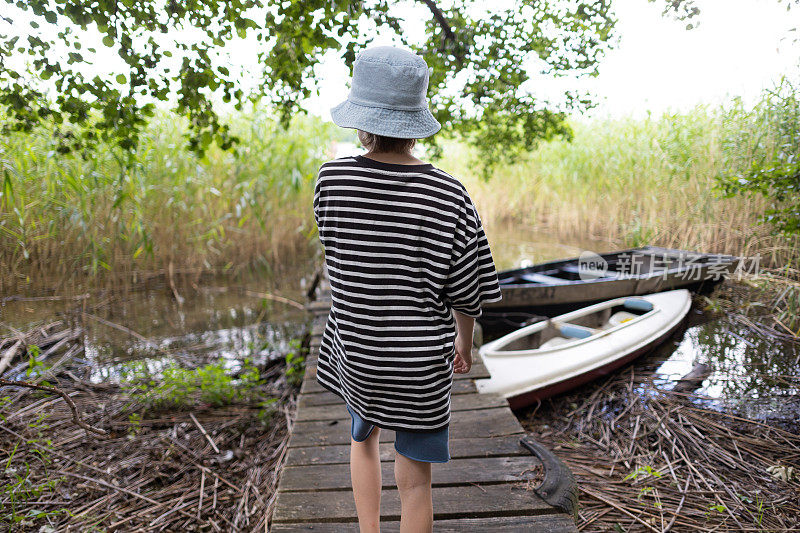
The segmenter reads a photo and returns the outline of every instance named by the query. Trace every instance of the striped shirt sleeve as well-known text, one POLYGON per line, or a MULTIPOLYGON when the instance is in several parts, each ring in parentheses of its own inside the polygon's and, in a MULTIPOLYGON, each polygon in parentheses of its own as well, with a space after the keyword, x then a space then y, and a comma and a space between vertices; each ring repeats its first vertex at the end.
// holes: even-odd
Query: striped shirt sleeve
POLYGON ((462 227, 457 229, 449 271, 445 287, 445 298, 453 309, 476 319, 482 315, 481 306, 486 303, 500 301, 502 297, 490 248, 477 211, 465 190, 465 203, 459 223, 462 227))

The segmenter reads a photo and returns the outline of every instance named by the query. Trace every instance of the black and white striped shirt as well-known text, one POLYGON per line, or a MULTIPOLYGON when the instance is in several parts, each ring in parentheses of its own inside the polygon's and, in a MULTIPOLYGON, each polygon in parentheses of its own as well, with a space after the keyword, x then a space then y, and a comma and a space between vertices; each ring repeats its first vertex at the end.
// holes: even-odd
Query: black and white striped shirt
POLYGON ((492 256, 479 216, 462 182, 430 164, 405 165, 384 163, 362 156, 331 160, 321 166, 315 187, 314 212, 330 281, 332 304, 319 351, 317 382, 342 397, 363 419, 381 428, 408 431, 433 431, 447 426, 450 419, 450 396, 453 374, 455 323, 451 308, 473 317, 481 316, 481 304, 502 299, 492 256))

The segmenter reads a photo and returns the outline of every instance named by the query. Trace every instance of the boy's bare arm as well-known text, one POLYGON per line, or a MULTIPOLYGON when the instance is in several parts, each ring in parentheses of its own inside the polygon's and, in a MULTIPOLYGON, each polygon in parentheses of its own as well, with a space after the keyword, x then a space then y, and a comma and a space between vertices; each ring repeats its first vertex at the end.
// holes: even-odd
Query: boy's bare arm
POLYGON ((473 342, 473 332, 475 319, 453 309, 453 312, 456 323, 456 333, 455 346, 456 358, 454 362, 454 372, 459 373, 468 373, 472 365, 472 355, 471 351, 473 342))

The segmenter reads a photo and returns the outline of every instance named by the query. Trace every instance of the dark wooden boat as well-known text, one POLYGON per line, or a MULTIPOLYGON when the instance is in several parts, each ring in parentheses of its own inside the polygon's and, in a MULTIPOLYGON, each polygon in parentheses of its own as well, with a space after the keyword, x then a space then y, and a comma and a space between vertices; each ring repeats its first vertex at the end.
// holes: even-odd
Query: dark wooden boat
POLYGON ((711 254, 650 246, 646 246, 601 254, 584 253, 579 257, 542 263, 527 267, 497 272, 503 297, 501 301, 486 304, 480 322, 484 329, 499 333, 520 327, 538 316, 549 317, 568 312, 584 306, 615 298, 648 294, 682 288, 698 292, 705 292, 734 272, 741 261, 740 257, 721 254, 711 254))

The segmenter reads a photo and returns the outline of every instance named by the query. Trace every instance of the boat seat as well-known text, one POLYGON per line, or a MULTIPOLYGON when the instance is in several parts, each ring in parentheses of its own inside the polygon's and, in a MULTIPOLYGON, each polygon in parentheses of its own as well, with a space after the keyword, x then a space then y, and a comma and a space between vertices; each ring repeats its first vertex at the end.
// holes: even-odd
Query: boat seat
POLYGON ((589 337, 598 331, 598 330, 591 328, 568 323, 562 323, 557 326, 559 333, 565 337, 575 339, 583 339, 589 337))
POLYGON ((556 336, 543 343, 539 347, 539 349, 545 349, 555 347, 572 341, 564 337, 556 336))
POLYGON ((530 282, 551 285, 561 285, 570 284, 571 281, 551 276, 549 276, 537 273, 524 273, 519 276, 520 279, 526 281, 530 282))
POLYGON ((610 328, 616 326, 633 319, 640 315, 638 315, 625 311, 619 311, 610 316, 608 323, 610 328))
POLYGON ((641 298, 626 298, 623 303, 623 307, 629 310, 634 311, 648 312, 653 310, 654 306, 653 306, 652 302, 645 300, 641 298))

